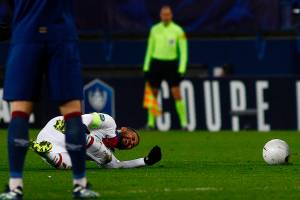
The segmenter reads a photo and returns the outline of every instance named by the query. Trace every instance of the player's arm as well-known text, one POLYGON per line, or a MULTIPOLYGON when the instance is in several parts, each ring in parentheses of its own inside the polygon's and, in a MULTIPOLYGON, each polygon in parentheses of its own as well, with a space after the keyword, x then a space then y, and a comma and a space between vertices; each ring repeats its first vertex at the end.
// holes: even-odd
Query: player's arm
POLYGON ((178 72, 179 73, 183 75, 186 73, 188 57, 188 48, 187 39, 185 34, 183 30, 181 30, 178 37, 178 41, 180 57, 178 72))
POLYGON ((145 161, 144 163, 144 158, 139 158, 134 160, 124 161, 120 161, 113 155, 112 154, 112 158, 111 162, 108 163, 104 165, 101 165, 105 168, 110 169, 119 169, 123 168, 124 169, 133 168, 137 168, 141 167, 146 166, 145 161))
POLYGON ((152 148, 148 155, 144 158, 140 158, 132 160, 124 161, 119 161, 113 154, 112 157, 112 161, 103 166, 104 168, 113 169, 121 169, 121 168, 125 169, 132 168, 136 168, 153 165, 161 160, 161 151, 160 147, 156 146, 152 148))
POLYGON ((143 70, 144 72, 148 72, 150 68, 150 64, 151 60, 154 47, 154 40, 153 33, 153 29, 151 29, 150 34, 148 40, 147 48, 144 62, 143 70))

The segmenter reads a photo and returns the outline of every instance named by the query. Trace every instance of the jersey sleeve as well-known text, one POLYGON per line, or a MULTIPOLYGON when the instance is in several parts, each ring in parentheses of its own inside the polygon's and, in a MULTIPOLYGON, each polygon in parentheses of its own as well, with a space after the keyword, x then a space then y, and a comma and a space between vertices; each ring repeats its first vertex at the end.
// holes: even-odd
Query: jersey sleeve
POLYGON ((154 47, 154 43, 155 43, 153 35, 154 34, 153 27, 150 32, 150 34, 148 40, 147 48, 145 57, 144 62, 143 71, 145 72, 149 71, 150 67, 150 64, 151 60, 154 47))
MULTIPOLYGON (((94 124, 92 129, 90 129, 91 133, 96 135, 99 138, 112 138, 116 137, 116 130, 117 126, 115 120, 109 115, 102 113, 97 113, 98 116, 99 114, 100 120, 100 125, 99 122, 99 118, 98 118, 95 116, 94 122, 91 123, 94 124)), ((88 120, 91 121, 91 120, 92 119, 88 120)), ((90 128, 89 125, 88 127, 90 128)))
POLYGON ((184 31, 180 28, 180 30, 178 36, 178 41, 180 57, 178 72, 178 73, 183 74, 185 74, 187 68, 188 54, 188 47, 186 35, 184 31))
POLYGON ((102 166, 105 168, 112 169, 118 169, 122 168, 124 169, 133 168, 137 168, 141 167, 146 166, 145 161, 144 163, 144 158, 140 158, 133 160, 123 161, 119 161, 113 154, 112 157, 112 161, 102 166))

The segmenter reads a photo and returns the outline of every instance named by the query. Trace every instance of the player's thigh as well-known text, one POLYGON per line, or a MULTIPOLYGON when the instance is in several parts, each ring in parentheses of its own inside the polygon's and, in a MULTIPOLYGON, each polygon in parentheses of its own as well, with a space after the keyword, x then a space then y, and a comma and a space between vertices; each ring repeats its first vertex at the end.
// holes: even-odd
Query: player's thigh
POLYGON ((171 61, 167 63, 166 69, 167 69, 164 74, 165 78, 169 85, 172 89, 172 90, 176 90, 177 87, 178 89, 181 81, 182 81, 182 77, 178 72, 178 62, 176 61, 171 61))
POLYGON ((55 44, 51 44, 49 50, 49 60, 50 58, 48 69, 48 75, 47 79, 48 83, 50 96, 52 100, 62 102, 66 102, 74 100, 81 100, 83 97, 83 84, 81 70, 81 66, 78 46, 77 41, 68 41, 66 42, 60 42, 55 44))
POLYGON ((12 44, 10 48, 9 56, 7 62, 5 71, 4 90, 4 99, 10 101, 30 101, 35 100, 39 97, 40 91, 40 87, 42 79, 43 71, 43 52, 44 48, 42 44, 37 44, 12 44))
POLYGON ((66 115, 70 113, 79 112, 81 112, 82 108, 81 110, 81 101, 79 100, 72 100, 65 102, 61 103, 60 107, 59 108, 62 115, 66 115))
POLYGON ((151 77, 150 75, 148 80, 150 85, 153 90, 158 90, 158 88, 159 88, 162 81, 162 80, 161 76, 157 76, 156 74, 152 74, 151 77))
POLYGON ((160 85, 163 79, 163 76, 161 72, 162 69, 161 68, 160 62, 156 60, 153 60, 151 64, 150 71, 148 72, 148 76, 147 80, 149 81, 151 87, 155 90, 156 90, 161 87, 160 86, 160 85))
POLYGON ((171 74, 166 77, 166 79, 170 87, 174 89, 172 90, 177 90, 175 89, 179 88, 181 80, 182 82, 182 78, 179 74, 175 74, 175 72, 172 76, 171 74))

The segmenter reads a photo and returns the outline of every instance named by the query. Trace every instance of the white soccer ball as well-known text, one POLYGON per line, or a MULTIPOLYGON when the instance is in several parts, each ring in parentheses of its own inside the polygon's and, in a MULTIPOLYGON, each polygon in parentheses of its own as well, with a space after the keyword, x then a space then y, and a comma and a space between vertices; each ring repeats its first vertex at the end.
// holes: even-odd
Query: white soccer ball
POLYGON ((279 139, 273 139, 266 143, 263 149, 263 158, 267 164, 271 165, 275 165, 284 164, 288 163, 288 160, 290 155, 289 148, 288 144, 284 141, 279 139))

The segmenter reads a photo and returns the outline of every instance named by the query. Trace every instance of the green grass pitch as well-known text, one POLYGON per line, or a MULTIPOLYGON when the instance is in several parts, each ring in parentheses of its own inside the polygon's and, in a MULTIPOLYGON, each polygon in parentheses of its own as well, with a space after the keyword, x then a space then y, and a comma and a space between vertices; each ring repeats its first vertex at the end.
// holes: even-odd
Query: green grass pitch
MULTIPOLYGON (((141 132, 141 144, 135 149, 131 151, 116 152, 118 159, 131 159, 146 155, 152 146, 157 144, 161 146, 163 153, 163 160, 155 166, 146 168, 122 170, 110 170, 100 169, 93 163, 87 163, 87 175, 95 190, 100 192, 103 200, 108 199, 136 200, 147 199, 195 199, 210 200, 226 199, 230 200, 239 199, 274 199, 298 199, 300 195, 300 159, 299 155, 300 149, 300 135, 296 132, 274 132, 268 133, 246 132, 235 133, 231 132, 212 133, 204 132, 196 132, 190 133, 175 131, 169 132, 141 132), (291 164, 283 166, 269 166, 264 163, 261 156, 264 143, 273 138, 280 138, 288 142, 292 151, 291 164)), ((71 199, 71 171, 57 171, 47 165, 30 150, 27 155, 25 174, 25 199, 71 199)), ((6 142, 6 130, 0 130, 0 186, 5 185, 8 177, 8 172, 6 142)), ((30 136, 36 135, 37 131, 32 130, 30 136)))

